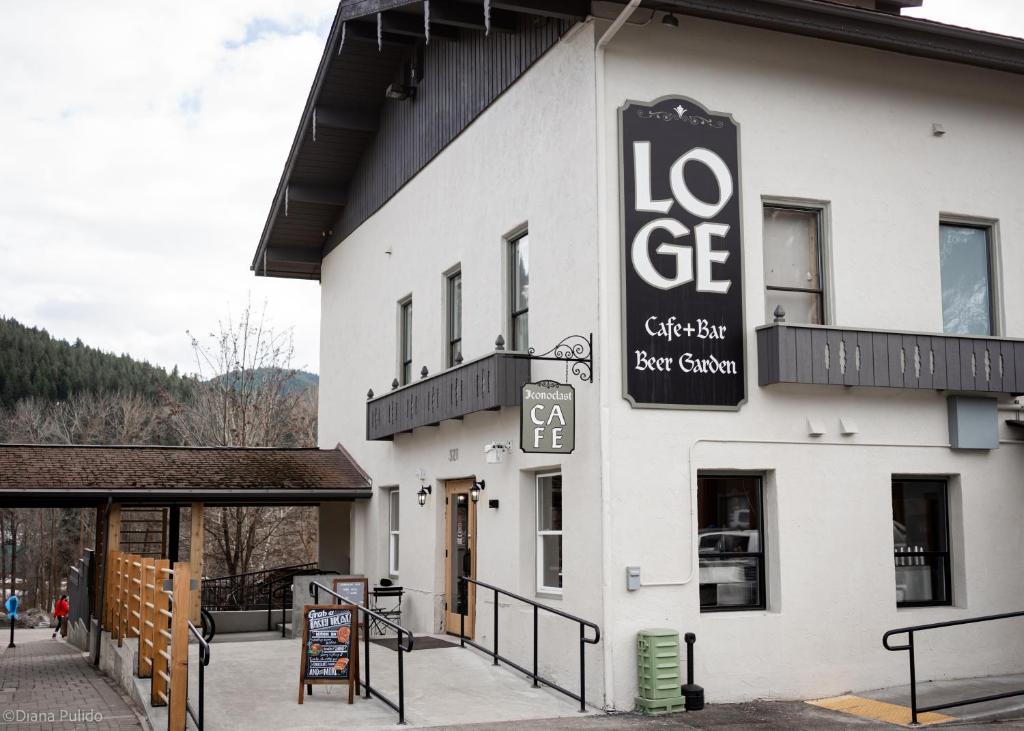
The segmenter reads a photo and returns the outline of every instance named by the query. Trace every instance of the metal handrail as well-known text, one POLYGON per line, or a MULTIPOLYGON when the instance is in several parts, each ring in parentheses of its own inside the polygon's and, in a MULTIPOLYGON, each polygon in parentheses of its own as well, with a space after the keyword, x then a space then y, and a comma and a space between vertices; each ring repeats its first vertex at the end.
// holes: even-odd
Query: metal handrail
POLYGON ((317 563, 302 564, 278 567, 253 572, 202 579, 203 606, 221 610, 268 609, 268 623, 273 608, 273 598, 269 595, 274 586, 300 573, 317 571, 317 563))
POLYGON ((210 661, 210 645, 203 636, 202 632, 189 619, 188 624, 189 630, 196 639, 199 645, 199 661, 198 702, 197 711, 193 709, 186 699, 186 709, 199 731, 203 731, 204 715, 204 701, 205 669, 210 661))
MULTIPOLYGON (((360 604, 354 604, 358 613, 371 617, 382 625, 394 630, 397 634, 398 701, 396 703, 371 686, 370 681, 370 638, 368 618, 364 623, 368 630, 363 633, 364 648, 363 655, 364 663, 360 670, 360 674, 365 676, 365 681, 359 679, 358 684, 366 690, 365 698, 369 699, 373 695, 397 712, 399 717, 399 725, 405 722, 404 654, 412 651, 414 643, 414 636, 412 632, 378 613, 360 604)), ((349 600, 314 580, 310 585, 309 592, 315 603, 319 604, 319 592, 323 591, 346 604, 352 604, 349 600)), ((311 694, 312 686, 307 684, 307 694, 311 694)))
POLYGON ((534 688, 542 684, 580 702, 580 712, 586 712, 585 659, 585 644, 597 645, 600 641, 601 635, 599 625, 566 612, 540 603, 533 600, 467 576, 462 576, 463 594, 466 595, 466 582, 494 592, 493 627, 493 650, 488 649, 465 636, 465 614, 460 612, 460 643, 463 647, 467 644, 491 656, 497 666, 500 661, 532 678, 534 688), (538 616, 541 609, 579 624, 580 662, 580 693, 576 694, 539 675, 538 670, 538 616), (499 607, 498 595, 503 595, 533 606, 533 666, 532 672, 498 653, 499 625, 498 617, 499 607), (593 637, 586 637, 586 628, 593 629, 593 637))
POLYGON ((918 714, 1018 696, 1024 695, 1024 690, 1008 692, 922 707, 917 704, 916 674, 914 632, 1018 617, 1024 617, 1024 611, 1018 611, 991 615, 897 628, 885 632, 882 638, 882 644, 885 649, 891 651, 907 651, 909 660, 912 724, 918 724, 918 714), (889 640, 892 636, 907 633, 907 643, 902 645, 891 645, 889 640))

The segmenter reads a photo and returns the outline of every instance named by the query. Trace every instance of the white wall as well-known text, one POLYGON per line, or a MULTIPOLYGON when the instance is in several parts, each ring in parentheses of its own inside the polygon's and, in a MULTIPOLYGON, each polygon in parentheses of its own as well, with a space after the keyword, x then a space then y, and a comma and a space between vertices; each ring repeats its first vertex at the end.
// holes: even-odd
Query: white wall
MULTIPOLYGON (((610 386, 611 576, 622 576, 626 565, 642 565, 644 581, 676 584, 627 593, 623 576, 608 591, 615 707, 629 709, 636 691, 635 630, 664 626, 697 633, 697 676, 712 702, 760 697, 805 698, 907 682, 906 656, 881 649, 881 633, 897 626, 1022 608, 1024 598, 1016 559, 1024 548, 1019 521, 1024 512, 1023 446, 1006 443, 993 453, 963 454, 948 449, 945 397, 939 393, 801 386, 758 387, 754 327, 764 324, 761 196, 790 196, 831 202, 833 322, 844 326, 942 332, 938 237, 940 212, 999 219, 1005 333, 1024 337, 1024 295, 1014 286, 1024 268, 1024 209, 1017 182, 1024 165, 1024 104, 1019 77, 850 46, 683 17, 679 28, 626 26, 608 50, 605 116, 609 218, 601 237, 613 272, 601 289, 613 306, 597 343, 611 354, 603 377, 610 386), (714 111, 731 113, 740 125, 748 386, 749 400, 739 413, 632 410, 621 396, 620 271, 617 108, 627 99, 650 100, 672 93, 691 97, 714 111), (747 469, 764 474, 775 524, 767 523, 769 610, 762 612, 700 614, 691 519, 697 470, 747 469), (893 474, 953 475, 951 492, 962 501, 963 517, 951 530, 961 569, 954 607, 896 610, 895 603, 890 479, 893 474), (807 436, 806 417, 822 420, 828 432, 818 439, 807 436), (856 436, 840 436, 838 418, 847 417, 861 428, 856 436), (946 136, 933 137, 932 122, 944 124, 946 136)), ((1021 671, 1021 634, 988 624, 920 638, 919 678, 1021 671)))
MULTIPOLYGON (((352 571, 376 579, 387 574, 387 500, 383 488, 398 485, 401 490, 400 584, 406 588, 404 621, 415 633, 440 631, 443 578, 443 480, 476 476, 488 484, 479 504, 477 574, 480 579, 534 597, 533 471, 562 467, 565 530, 564 573, 568 577, 564 597, 551 603, 592 619, 601 616, 599 463, 594 386, 578 382, 577 450, 559 463, 546 455, 522 455, 518 448, 519 410, 479 413, 396 437, 394 443, 365 441, 365 395, 368 388, 383 394, 397 374, 397 301, 413 294, 413 374, 425 364, 432 374, 444 369, 444 272, 461 263, 463 278, 463 354, 467 361, 493 351, 496 335, 506 333, 505 235, 528 223, 530 235, 530 343, 544 351, 569 334, 596 331, 597 267, 593 258, 595 233, 594 184, 595 157, 592 31, 587 25, 555 47, 425 169, 324 260, 322 278, 320 443, 325 448, 341 441, 381 489, 373 500, 354 506, 352 571), (513 448, 503 465, 485 465, 483 445, 491 441, 512 441, 513 448), (434 492, 424 508, 416 505, 417 469, 424 469, 434 492), (500 509, 487 509, 487 499, 499 499, 500 509), (452 449, 458 449, 458 461, 449 461, 452 449)), ((575 688, 578 671, 574 626, 545 620, 542 626, 542 670, 549 665, 558 681, 575 688)), ((532 614, 512 606, 502 610, 502 650, 527 665, 532 614)), ((477 640, 490 643, 492 603, 482 594, 478 606, 477 640)), ((600 703, 599 652, 590 651, 591 698, 600 703)), ((533 378, 565 378, 561 364, 533 364, 533 378)))

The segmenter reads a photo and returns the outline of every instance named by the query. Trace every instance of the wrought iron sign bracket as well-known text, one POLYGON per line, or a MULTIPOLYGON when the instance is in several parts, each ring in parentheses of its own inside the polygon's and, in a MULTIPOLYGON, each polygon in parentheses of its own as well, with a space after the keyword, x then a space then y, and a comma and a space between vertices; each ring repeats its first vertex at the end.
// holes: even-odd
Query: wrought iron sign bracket
MULTIPOLYGON (((508 357, 527 359, 533 361, 556 361, 565 363, 565 379, 568 381, 570 371, 582 381, 593 383, 593 353, 592 332, 586 336, 573 334, 565 337, 559 343, 549 350, 538 354, 532 346, 525 353, 509 352, 508 357)), ((504 350, 504 339, 500 334, 495 342, 496 350, 504 350)))

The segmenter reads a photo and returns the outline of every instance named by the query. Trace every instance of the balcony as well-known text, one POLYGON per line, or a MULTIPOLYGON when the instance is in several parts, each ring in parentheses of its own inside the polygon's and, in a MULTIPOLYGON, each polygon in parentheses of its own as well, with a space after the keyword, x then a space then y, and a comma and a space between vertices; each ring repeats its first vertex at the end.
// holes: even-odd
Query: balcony
POLYGON ((782 383, 858 386, 1018 395, 1024 393, 1024 341, 1001 338, 940 335, 777 323, 757 328, 759 385, 765 386, 782 383))
POLYGON ((395 434, 410 432, 417 427, 434 426, 445 420, 458 419, 475 412, 499 409, 503 406, 518 406, 521 402, 521 387, 530 380, 530 361, 522 354, 499 351, 430 376, 375 398, 371 397, 367 404, 367 440, 392 440, 395 434))

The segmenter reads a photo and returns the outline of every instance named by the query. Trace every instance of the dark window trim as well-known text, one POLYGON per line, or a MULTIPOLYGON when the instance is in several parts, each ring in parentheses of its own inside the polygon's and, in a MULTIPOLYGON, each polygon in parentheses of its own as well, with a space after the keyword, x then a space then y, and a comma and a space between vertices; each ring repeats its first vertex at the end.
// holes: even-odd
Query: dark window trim
POLYGON ((798 204, 788 204, 769 201, 762 201, 762 218, 767 209, 808 213, 815 214, 816 232, 817 269, 818 280, 822 285, 818 288, 805 288, 772 286, 765 283, 766 291, 796 292, 817 295, 817 303, 819 323, 826 326, 825 294, 826 282, 825 276, 824 259, 823 223, 824 207, 798 204))
POLYGON ((399 300, 399 385, 407 385, 412 382, 412 356, 411 341, 412 295, 399 300), (410 336, 407 340, 407 331, 410 336))
POLYGON ((445 297, 446 319, 446 367, 451 369, 455 364, 455 352, 462 353, 462 324, 461 320, 462 304, 461 284, 462 278, 461 266, 457 266, 447 272, 445 276, 445 284, 446 290, 445 297), (453 302, 453 282, 457 277, 460 282, 460 310, 459 337, 452 338, 454 317, 453 302), (457 351, 452 348, 457 345, 457 351))
POLYGON ((529 296, 527 296, 526 307, 516 310, 515 303, 517 294, 515 286, 518 263, 518 243, 529 236, 529 228, 524 228, 507 239, 508 243, 508 286, 509 294, 508 299, 509 321, 509 349, 515 349, 517 329, 517 319, 523 315, 529 316, 529 296))
MULTIPOLYGON (((716 560, 728 560, 734 558, 756 558, 758 567, 758 591, 759 603, 750 605, 719 607, 709 607, 699 606, 699 612, 704 613, 737 612, 744 611, 766 611, 768 607, 766 591, 766 573, 767 545, 765 525, 764 502, 765 477, 764 473, 721 472, 698 472, 698 490, 701 478, 719 479, 756 479, 758 483, 758 513, 760 520, 760 552, 731 553, 716 560)), ((700 601, 699 563, 701 559, 699 554, 700 536, 699 525, 694 550, 698 551, 698 605, 700 601)))
MULTIPOLYGON (((996 309, 996 299, 997 289, 995 281, 996 272, 994 268, 993 253, 994 225, 981 222, 971 222, 960 220, 952 216, 940 216, 939 221, 940 243, 941 247, 941 233, 943 227, 967 228, 984 231, 986 239, 986 269, 988 278, 989 320, 989 332, 982 337, 997 337, 1000 329, 997 324, 996 309)), ((943 334, 960 335, 956 333, 946 333, 943 327, 943 334)), ((941 259, 940 261, 940 291, 941 289, 941 259)), ((965 337, 975 337, 966 334, 965 337)), ((943 310, 943 320, 945 315, 943 310)))
POLYGON ((892 489, 893 483, 942 483, 944 509, 944 522, 946 551, 929 551, 917 553, 897 553, 893 545, 894 567, 896 558, 908 558, 916 556, 944 556, 944 575, 947 591, 947 598, 943 600, 919 601, 896 601, 897 609, 906 608, 944 606, 953 606, 952 561, 951 536, 949 520, 950 509, 949 496, 949 477, 903 477, 893 476, 890 481, 890 502, 892 498, 892 489))

